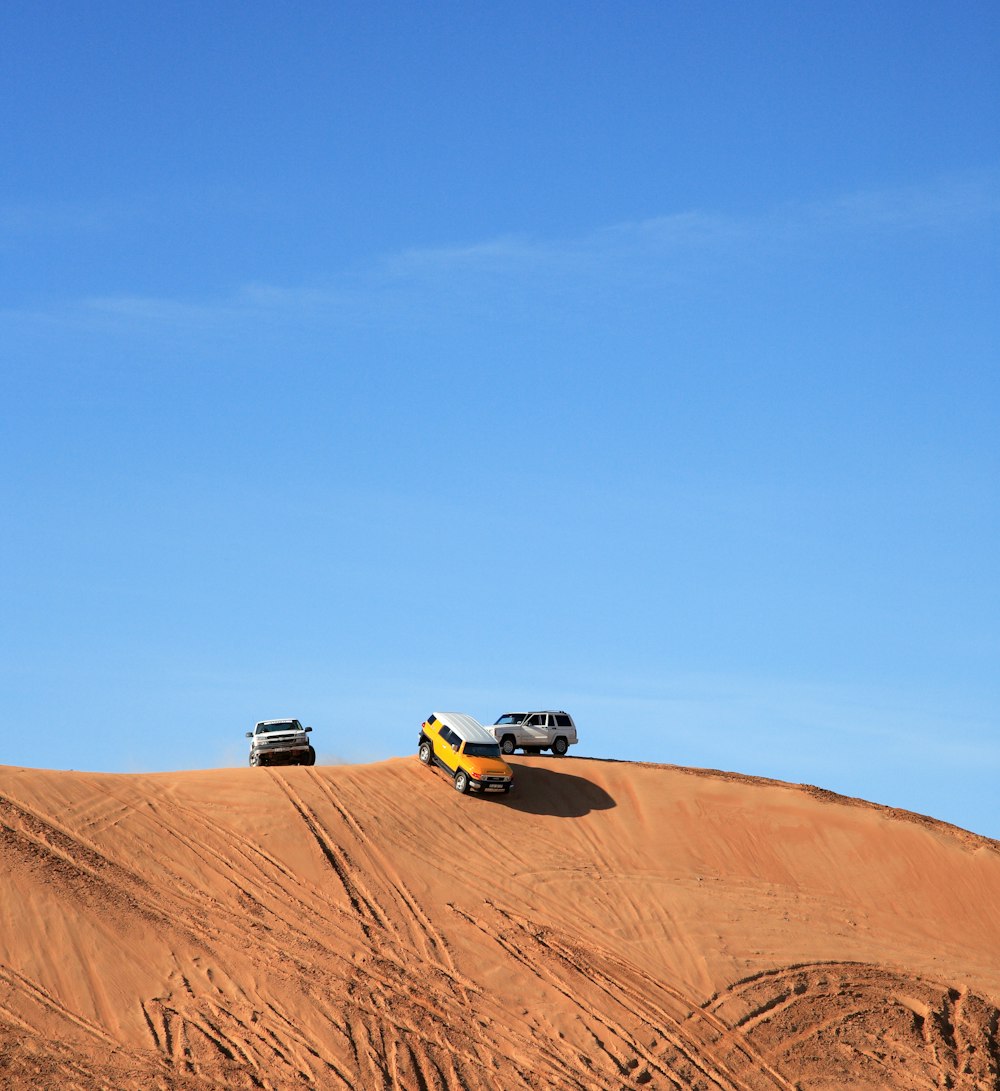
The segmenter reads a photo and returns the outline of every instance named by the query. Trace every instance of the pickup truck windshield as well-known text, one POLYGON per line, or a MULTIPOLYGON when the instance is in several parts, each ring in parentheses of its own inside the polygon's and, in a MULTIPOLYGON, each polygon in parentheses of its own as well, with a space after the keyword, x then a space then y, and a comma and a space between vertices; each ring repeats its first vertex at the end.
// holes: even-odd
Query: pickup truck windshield
POLYGON ((300 730, 298 724, 293 721, 280 722, 267 724, 259 724, 256 729, 258 734, 280 731, 300 730))
POLYGON ((477 757, 495 758, 499 759, 500 753, 498 744, 480 743, 466 742, 464 750, 465 755, 477 757))

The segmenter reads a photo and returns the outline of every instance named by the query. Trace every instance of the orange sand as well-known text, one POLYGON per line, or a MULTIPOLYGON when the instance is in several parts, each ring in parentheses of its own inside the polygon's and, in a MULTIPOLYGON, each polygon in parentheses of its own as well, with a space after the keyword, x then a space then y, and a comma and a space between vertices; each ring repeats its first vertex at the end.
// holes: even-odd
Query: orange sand
POLYGON ((1000 844, 924 818, 797 786, 715 772, 574 758, 514 758, 517 787, 509 798, 460 797, 444 776, 408 757, 366 766, 228 770, 151 775, 99 775, 0 767, 0 1088, 125 1091, 320 1088, 491 1091, 526 1088, 773 1089, 1000 1087, 1000 844))

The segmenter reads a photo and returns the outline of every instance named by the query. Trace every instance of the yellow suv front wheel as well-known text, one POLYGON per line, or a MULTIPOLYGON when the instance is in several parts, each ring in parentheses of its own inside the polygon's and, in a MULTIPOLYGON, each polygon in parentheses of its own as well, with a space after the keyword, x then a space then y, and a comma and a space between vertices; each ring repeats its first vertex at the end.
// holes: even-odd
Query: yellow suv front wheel
POLYGON ((469 788, 469 775, 463 770, 459 770, 456 774, 454 780, 454 787, 460 794, 464 794, 468 792, 469 788))

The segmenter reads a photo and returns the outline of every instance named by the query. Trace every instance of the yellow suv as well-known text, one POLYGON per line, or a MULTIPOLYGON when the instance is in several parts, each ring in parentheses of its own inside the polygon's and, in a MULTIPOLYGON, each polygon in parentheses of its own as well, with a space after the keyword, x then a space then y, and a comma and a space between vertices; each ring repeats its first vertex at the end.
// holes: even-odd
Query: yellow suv
POLYGON ((424 765, 437 765, 453 778, 455 788, 459 793, 496 791, 508 793, 513 783, 513 769, 502 760, 498 742, 475 718, 462 713, 437 712, 430 715, 422 725, 418 745, 418 757, 424 765))

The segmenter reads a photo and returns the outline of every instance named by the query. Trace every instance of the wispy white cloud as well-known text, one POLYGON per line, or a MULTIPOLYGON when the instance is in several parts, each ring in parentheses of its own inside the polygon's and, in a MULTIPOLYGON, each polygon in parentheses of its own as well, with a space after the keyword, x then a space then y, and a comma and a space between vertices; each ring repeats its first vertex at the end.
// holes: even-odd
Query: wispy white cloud
POLYGON ((215 301, 191 302, 175 299, 122 295, 118 296, 96 296, 83 299, 79 305, 82 311, 97 315, 152 322, 174 322, 180 320, 207 321, 228 315, 235 318, 240 310, 237 299, 223 299, 215 301))
POLYGON ((879 229, 890 231, 929 231, 948 230, 996 218, 1000 210, 1000 178, 992 172, 974 178, 940 180, 923 185, 860 192, 804 206, 802 213, 803 222, 810 225, 821 225, 830 230, 842 231, 879 229))
POLYGON ((409 280, 420 277, 453 273, 465 275, 486 273, 495 275, 559 277, 604 274, 626 262, 653 259, 683 258, 732 245, 747 235, 746 225, 737 220, 697 211, 676 214, 610 225, 576 237, 545 239, 526 236, 507 236, 475 244, 408 250, 386 257, 372 271, 388 280, 409 280))
POLYGON ((472 244, 407 250, 384 258, 375 269, 387 278, 403 278, 451 269, 457 272, 489 271, 519 273, 529 270, 556 273, 585 272, 617 265, 623 260, 663 260, 729 252, 734 248, 823 233, 853 234, 859 230, 914 231, 945 230, 996 218, 1000 212, 1000 177, 991 173, 970 180, 936 181, 925 185, 857 192, 820 201, 785 205, 757 214, 738 216, 699 209, 609 225, 576 237, 547 239, 524 236, 508 236, 472 244))
MULTIPOLYGON (((326 282, 298 285, 254 282, 213 298, 147 297, 132 295, 86 297, 60 309, 63 318, 201 326, 245 321, 306 317, 347 320, 404 317, 438 306, 469 309, 498 293, 508 307, 518 300, 527 307, 542 294, 554 294, 575 304, 597 284, 622 285, 676 283, 736 267, 745 260, 795 261, 798 255, 811 254, 822 240, 946 231, 995 222, 1000 211, 1000 173, 988 171, 973 178, 934 181, 923 185, 860 192, 807 203, 788 204, 758 214, 734 215, 697 209, 608 225, 574 237, 552 238, 512 235, 453 245, 404 249, 331 276, 326 282)), ((5 233, 29 227, 38 210, 0 209, 0 231, 5 233)), ((89 221, 84 215, 66 215, 80 227, 89 221)), ((102 216, 95 212, 89 222, 98 224, 102 216)))

